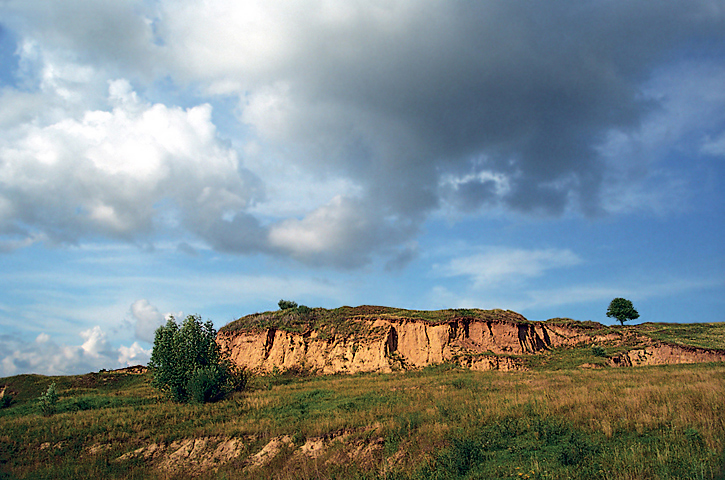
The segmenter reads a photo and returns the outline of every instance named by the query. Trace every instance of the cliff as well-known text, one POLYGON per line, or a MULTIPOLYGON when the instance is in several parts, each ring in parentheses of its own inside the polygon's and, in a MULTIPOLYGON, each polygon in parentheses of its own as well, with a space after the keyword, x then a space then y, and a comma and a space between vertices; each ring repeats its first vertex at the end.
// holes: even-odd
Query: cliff
POLYGON ((596 345, 620 345, 628 348, 607 359, 610 366, 624 366, 711 361, 725 361, 725 351, 664 344, 638 334, 630 328, 613 328, 592 322, 558 321, 535 322, 513 311, 468 309, 417 311, 383 307, 361 306, 329 310, 319 308, 300 313, 294 310, 270 312, 243 317, 219 330, 217 341, 237 365, 262 373, 290 370, 299 370, 328 374, 336 373, 385 372, 412 369, 445 362, 452 362, 477 370, 516 370, 525 368, 525 357, 549 351, 558 347, 596 345))

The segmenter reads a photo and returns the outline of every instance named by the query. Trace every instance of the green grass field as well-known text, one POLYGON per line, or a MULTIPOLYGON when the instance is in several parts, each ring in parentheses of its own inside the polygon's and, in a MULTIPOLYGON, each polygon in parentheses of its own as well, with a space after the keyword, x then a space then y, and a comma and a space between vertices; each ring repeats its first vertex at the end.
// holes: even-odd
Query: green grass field
POLYGON ((408 373, 310 377, 279 375, 255 378, 251 390, 209 405, 181 405, 168 402, 150 386, 150 375, 103 373, 71 377, 15 376, 0 381, 16 394, 10 407, 0 409, 0 478, 57 479, 101 478, 136 479, 214 478, 343 479, 494 479, 498 478, 553 479, 725 479, 725 363, 653 367, 584 369, 569 366, 598 360, 591 347, 551 353, 557 361, 543 364, 528 372, 473 372, 445 364, 408 373), (215 442, 238 439, 238 458, 202 471, 192 465, 164 471, 160 465, 165 457, 121 456, 152 444, 167 445, 196 437, 215 442), (53 381, 61 396, 53 416, 41 416, 37 399, 53 381), (260 466, 252 466, 254 455, 283 437, 276 455, 260 466), (310 444, 319 447, 314 455, 303 452, 310 444))

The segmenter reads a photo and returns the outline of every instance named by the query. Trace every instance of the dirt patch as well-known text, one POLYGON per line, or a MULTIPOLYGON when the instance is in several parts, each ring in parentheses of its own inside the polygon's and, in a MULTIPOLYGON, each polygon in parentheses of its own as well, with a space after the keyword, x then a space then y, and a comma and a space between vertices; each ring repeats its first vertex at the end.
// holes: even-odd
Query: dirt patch
POLYGON ((725 352, 720 351, 664 344, 655 344, 643 348, 633 349, 619 354, 610 358, 608 363, 612 366, 621 367, 678 364, 688 363, 721 362, 725 361, 725 352))
POLYGON ((269 464, 282 450, 284 448, 292 445, 292 440, 290 436, 283 436, 274 438, 264 446, 262 450, 253 455, 249 460, 251 467, 260 467, 269 464))
POLYGON ((136 458, 140 458, 156 464, 159 469, 168 472, 176 472, 183 471, 191 475, 197 475, 216 468, 240 456, 244 449, 240 439, 234 438, 203 437, 201 438, 179 440, 170 444, 160 443, 154 443, 125 454, 118 458, 116 462, 121 462, 136 458))
MULTIPOLYGON (((265 467, 282 455, 290 466, 310 459, 322 461, 326 463, 342 463, 353 462, 359 465, 373 465, 382 454, 385 443, 383 437, 369 436, 362 438, 352 438, 355 432, 341 431, 328 436, 307 438, 302 445, 296 445, 291 437, 287 435, 273 438, 266 443, 259 451, 250 455, 242 439, 235 438, 208 437, 183 439, 170 443, 153 443, 118 457, 115 461, 122 462, 134 459, 140 459, 152 464, 161 471, 172 474, 182 474, 193 477, 215 469, 238 458, 245 469, 255 469, 265 467)), ((96 455, 111 447, 97 443, 86 450, 89 455, 96 455)), ((40 446, 43 449, 53 448, 50 444, 40 446)))

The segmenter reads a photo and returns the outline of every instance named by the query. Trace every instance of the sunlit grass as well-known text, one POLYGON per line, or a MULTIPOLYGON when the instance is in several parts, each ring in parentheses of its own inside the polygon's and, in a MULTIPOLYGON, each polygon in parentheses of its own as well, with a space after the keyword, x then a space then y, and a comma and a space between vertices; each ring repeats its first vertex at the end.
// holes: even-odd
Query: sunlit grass
POLYGON ((725 322, 717 322, 715 323, 681 324, 661 323, 648 323, 637 326, 637 330, 654 339, 679 345, 710 349, 725 350, 725 322))
MULTIPOLYGON (((184 478, 184 472, 164 473, 140 459, 118 463, 115 458, 146 445, 189 438, 230 437, 244 439, 244 456, 256 453, 273 438, 289 435, 295 444, 264 468, 247 469, 242 458, 206 474, 206 478, 522 478, 714 478, 720 478, 725 443, 725 363, 615 369, 561 369, 524 372, 475 372, 444 365, 407 373, 293 378, 257 378, 251 391, 208 405, 178 405, 162 399, 149 385, 150 376, 123 376, 113 383, 80 386, 72 377, 56 379, 60 392, 59 413, 44 418, 32 398, 23 398, 0 412, 0 469, 20 478, 184 478), (329 448, 314 460, 294 453, 308 438, 327 438, 329 448), (353 456, 368 447, 369 454, 353 456)), ((51 379, 41 377, 17 381, 38 395, 51 379)))

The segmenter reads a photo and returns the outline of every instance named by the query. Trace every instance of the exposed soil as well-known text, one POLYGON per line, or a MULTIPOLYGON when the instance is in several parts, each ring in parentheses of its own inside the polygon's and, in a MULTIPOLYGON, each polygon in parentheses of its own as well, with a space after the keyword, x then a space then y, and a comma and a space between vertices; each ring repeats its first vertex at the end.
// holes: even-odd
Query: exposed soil
POLYGON ((519 314, 508 311, 461 311, 455 310, 435 312, 424 312, 396 310, 383 307, 364 306, 337 310, 336 314, 346 313, 348 317, 336 318, 334 325, 323 324, 317 329, 299 333, 276 327, 264 329, 243 327, 252 320, 236 321, 234 328, 221 328, 216 340, 237 365, 258 373, 297 370, 325 374, 372 372, 387 372, 416 369, 435 364, 450 362, 475 370, 492 370, 509 371, 526 369, 522 356, 540 354, 555 348, 594 345, 625 347, 627 351, 610 358, 610 366, 630 366, 725 361, 725 351, 665 344, 627 328, 609 328, 600 324, 562 319, 544 322, 529 321, 519 314))
MULTIPOLYGON (((376 455, 380 453, 385 445, 382 437, 372 436, 363 440, 359 438, 350 441, 351 432, 340 432, 331 436, 307 438, 303 443, 295 444, 291 436, 283 436, 272 438, 258 451, 251 453, 242 439, 212 437, 192 438, 176 441, 170 444, 154 443, 127 453, 117 458, 115 462, 123 462, 135 459, 142 459, 152 464, 157 468, 168 473, 183 473, 190 476, 196 476, 219 467, 233 460, 237 460, 246 469, 257 469, 268 465, 283 453, 291 464, 306 458, 318 459, 324 456, 327 463, 354 462, 359 465, 371 464, 376 455)), ((95 445, 87 449, 87 454, 94 455, 102 452, 110 446, 95 445)), ((254 439, 247 439, 247 445, 256 443, 254 439)), ((50 444, 44 445, 40 448, 52 448, 50 444)))

